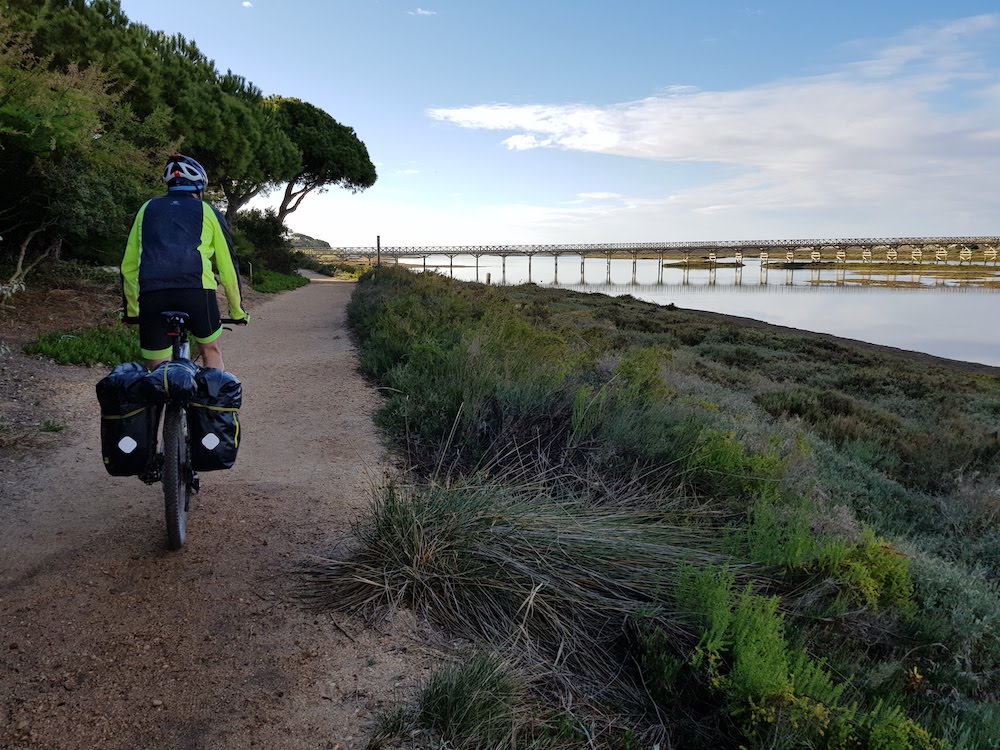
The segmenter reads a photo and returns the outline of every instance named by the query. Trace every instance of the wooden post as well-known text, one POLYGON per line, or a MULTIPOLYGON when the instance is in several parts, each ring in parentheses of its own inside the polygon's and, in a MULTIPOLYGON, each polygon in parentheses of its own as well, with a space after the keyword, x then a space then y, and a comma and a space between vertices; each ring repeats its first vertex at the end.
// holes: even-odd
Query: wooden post
POLYGON ((381 266, 380 251, 380 235, 377 235, 376 240, 376 257, 377 259, 376 266, 381 266))

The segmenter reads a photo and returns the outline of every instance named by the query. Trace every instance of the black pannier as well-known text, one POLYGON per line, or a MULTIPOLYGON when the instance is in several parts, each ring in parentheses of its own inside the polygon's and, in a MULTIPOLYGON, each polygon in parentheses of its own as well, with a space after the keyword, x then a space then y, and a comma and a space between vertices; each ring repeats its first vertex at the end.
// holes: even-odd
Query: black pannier
POLYGON ((214 368, 202 368, 196 375, 196 392, 189 402, 187 411, 190 437, 192 466, 197 471, 210 471, 231 468, 236 461, 240 438, 240 427, 238 411, 242 403, 242 384, 232 373, 214 368))
POLYGON ((147 375, 146 367, 138 363, 124 363, 117 366, 105 377, 96 384, 96 391, 101 409, 101 441, 103 462, 108 473, 114 476, 133 476, 145 472, 154 458, 156 451, 156 438, 161 406, 150 401, 147 385, 144 381, 147 375))
POLYGON ((174 399, 185 400, 192 397, 195 393, 197 388, 195 380, 199 369, 198 365, 189 360, 182 359, 178 360, 169 360, 162 363, 146 376, 146 382, 151 398, 161 400, 174 399))

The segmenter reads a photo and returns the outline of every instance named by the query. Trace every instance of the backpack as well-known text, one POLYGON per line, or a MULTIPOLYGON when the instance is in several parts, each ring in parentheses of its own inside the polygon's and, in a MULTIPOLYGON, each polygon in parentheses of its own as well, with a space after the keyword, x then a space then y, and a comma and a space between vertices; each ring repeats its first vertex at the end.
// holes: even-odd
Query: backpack
POLYGON ((241 436, 238 411, 242 404, 242 386, 239 380, 229 372, 213 368, 201 368, 195 376, 196 390, 188 403, 187 414, 191 448, 191 460, 193 469, 197 471, 211 471, 231 468, 236 460, 241 436))
POLYGON ((131 362, 118 365, 95 386, 101 409, 101 444, 103 464, 111 476, 130 476, 142 474, 152 465, 156 452, 158 427, 161 407, 149 398, 146 382, 147 370, 143 364, 131 362))

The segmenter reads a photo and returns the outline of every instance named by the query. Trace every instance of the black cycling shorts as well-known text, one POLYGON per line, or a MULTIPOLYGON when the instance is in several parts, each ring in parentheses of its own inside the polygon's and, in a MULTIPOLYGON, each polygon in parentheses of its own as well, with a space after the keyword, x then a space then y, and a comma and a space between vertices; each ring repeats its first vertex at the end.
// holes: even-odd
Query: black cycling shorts
POLYGON ((172 348, 168 322, 159 314, 164 311, 181 311, 189 314, 188 326, 190 338, 196 342, 207 343, 215 340, 220 335, 222 330, 217 298, 215 290, 193 289, 174 289, 144 293, 139 296, 139 324, 140 346, 145 359, 158 359, 170 356, 172 348))

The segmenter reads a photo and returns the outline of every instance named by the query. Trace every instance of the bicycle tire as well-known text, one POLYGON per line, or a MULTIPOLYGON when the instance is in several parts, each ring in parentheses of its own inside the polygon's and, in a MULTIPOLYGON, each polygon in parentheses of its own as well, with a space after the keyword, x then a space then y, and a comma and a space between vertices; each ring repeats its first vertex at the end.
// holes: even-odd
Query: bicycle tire
POLYGON ((169 404, 165 410, 163 426, 163 446, 164 460, 162 474, 165 507, 167 538, 167 545, 170 550, 178 550, 184 545, 186 536, 186 523, 191 491, 191 477, 190 454, 185 410, 181 405, 169 404))

